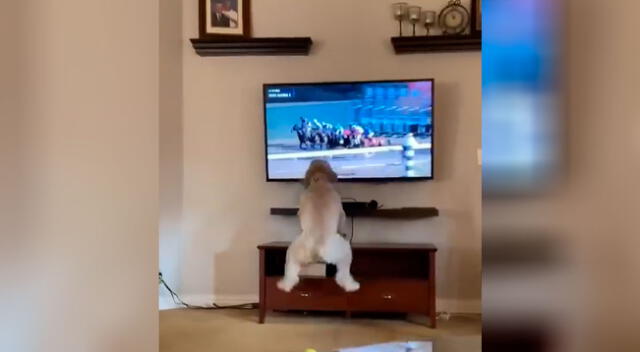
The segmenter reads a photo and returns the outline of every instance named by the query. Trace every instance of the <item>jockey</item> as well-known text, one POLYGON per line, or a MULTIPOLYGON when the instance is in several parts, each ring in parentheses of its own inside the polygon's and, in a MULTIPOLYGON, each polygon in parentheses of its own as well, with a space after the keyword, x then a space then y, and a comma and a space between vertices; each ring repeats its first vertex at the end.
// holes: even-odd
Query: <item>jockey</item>
POLYGON ((301 116, 299 117, 300 121, 300 125, 296 124, 293 126, 292 127, 291 131, 301 131, 305 129, 309 124, 309 123, 306 118, 305 118, 301 116))
POLYGON ((354 125, 354 129, 356 134, 358 135, 362 135, 364 133, 364 129, 360 126, 358 125, 354 125))

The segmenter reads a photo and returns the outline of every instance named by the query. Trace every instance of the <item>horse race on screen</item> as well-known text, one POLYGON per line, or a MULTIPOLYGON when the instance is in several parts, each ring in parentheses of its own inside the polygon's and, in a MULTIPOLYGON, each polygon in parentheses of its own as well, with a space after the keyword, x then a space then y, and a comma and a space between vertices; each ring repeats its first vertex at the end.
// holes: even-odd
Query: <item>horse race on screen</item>
POLYGON ((327 160, 342 179, 430 178, 432 174, 432 102, 433 83, 430 79, 422 81, 341 83, 265 85, 265 110, 268 178, 272 180, 301 179, 311 160, 322 159, 327 160))

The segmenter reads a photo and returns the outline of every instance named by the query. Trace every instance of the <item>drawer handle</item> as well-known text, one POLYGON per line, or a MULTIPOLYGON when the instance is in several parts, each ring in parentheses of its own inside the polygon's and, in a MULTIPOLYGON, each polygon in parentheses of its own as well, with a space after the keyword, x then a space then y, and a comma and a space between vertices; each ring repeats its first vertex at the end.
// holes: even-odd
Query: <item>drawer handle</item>
POLYGON ((392 299, 393 298, 392 295, 386 294, 382 296, 383 299, 388 300, 392 299))
POLYGON ((309 293, 305 292, 303 292, 299 294, 301 295, 299 296, 304 297, 309 297, 309 293))

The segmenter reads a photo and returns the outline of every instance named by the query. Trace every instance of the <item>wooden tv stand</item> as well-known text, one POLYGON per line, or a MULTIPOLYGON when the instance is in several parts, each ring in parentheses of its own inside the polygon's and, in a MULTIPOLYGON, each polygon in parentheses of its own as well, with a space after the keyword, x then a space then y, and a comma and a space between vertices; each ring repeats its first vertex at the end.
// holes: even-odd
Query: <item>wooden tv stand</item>
POLYGON ((289 294, 276 288, 277 281, 284 275, 285 257, 289 242, 272 242, 258 246, 260 257, 260 303, 259 322, 264 323, 266 312, 272 310, 337 311, 345 311, 347 318, 354 312, 389 312, 426 314, 429 318, 429 327, 436 328, 435 293, 435 256, 437 249, 431 244, 408 244, 356 243, 352 244, 353 256, 351 271, 356 280, 362 285, 357 292, 347 293, 335 283, 335 266, 327 265, 326 277, 302 277, 300 281, 289 294))

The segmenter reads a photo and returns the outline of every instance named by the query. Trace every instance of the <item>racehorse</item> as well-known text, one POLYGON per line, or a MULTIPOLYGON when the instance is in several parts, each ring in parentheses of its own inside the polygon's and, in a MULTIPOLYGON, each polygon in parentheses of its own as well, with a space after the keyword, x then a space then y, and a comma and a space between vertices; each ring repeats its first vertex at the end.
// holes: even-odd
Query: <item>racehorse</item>
POLYGON ((300 117, 300 123, 293 126, 290 132, 296 132, 299 142, 299 148, 303 150, 314 149, 332 149, 340 147, 349 148, 357 148, 375 146, 380 146, 390 143, 383 138, 374 138, 374 132, 355 124, 350 124, 346 129, 339 125, 335 127, 328 123, 320 122, 316 119, 310 121, 303 117, 300 117))
POLYGON ((305 149, 309 146, 310 140, 310 128, 304 126, 294 125, 292 128, 291 132, 296 132, 299 142, 299 148, 301 149, 305 149))

